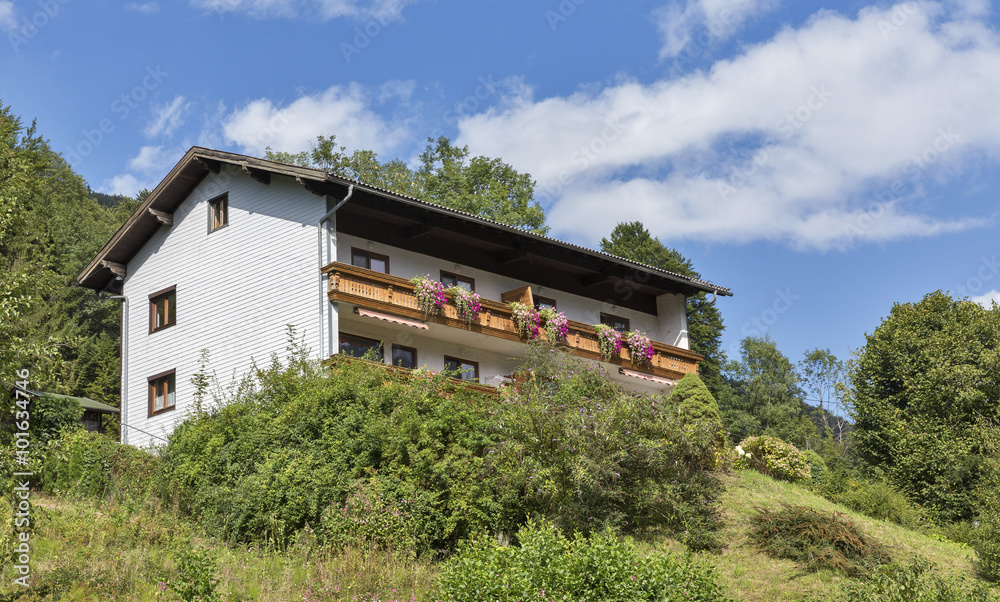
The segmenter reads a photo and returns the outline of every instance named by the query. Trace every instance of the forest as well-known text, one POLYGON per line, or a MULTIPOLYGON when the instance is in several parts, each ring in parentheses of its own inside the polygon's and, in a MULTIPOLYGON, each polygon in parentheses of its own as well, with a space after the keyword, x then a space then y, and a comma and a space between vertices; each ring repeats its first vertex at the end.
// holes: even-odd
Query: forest
MULTIPOLYGON (((546 587, 554 599, 731 599, 724 579, 712 567, 726 546, 726 514, 719 505, 735 474, 749 483, 759 475, 796 485, 838 507, 975 551, 973 574, 942 577, 915 558, 903 559, 869 541, 857 558, 839 544, 794 541, 803 524, 846 530, 837 514, 791 506, 761 510, 753 521, 773 528, 752 535, 765 552, 852 580, 837 593, 845 599, 996 599, 1000 569, 1000 305, 987 308, 940 291, 929 291, 920 302, 895 304, 853 357, 839 358, 821 347, 789 359, 768 336, 743 338, 736 358, 722 349, 723 313, 704 293, 687 300, 692 349, 704 356, 698 375, 683 380, 668 398, 636 398, 575 361, 532 345, 526 365, 537 377, 521 390, 493 399, 463 389, 445 375, 382 376, 362 362, 340 362, 332 376, 291 339, 289 355, 249 376, 237 390, 224 390, 203 374, 194 413, 155 455, 80 432, 76 409, 40 406, 31 421, 39 492, 114 503, 125 529, 144 520, 177 521, 160 534, 134 527, 137 546, 182 534, 165 578, 138 561, 115 597, 66 599, 148 599, 142 588, 160 586, 160 599, 222 599, 218 554, 192 540, 316 559, 326 554, 367 567, 349 551, 361 549, 437 576, 406 581, 413 596, 440 599, 542 599, 546 587), (900 584, 928 597, 886 597, 900 584), (535 567, 515 576, 510 566, 535 567)), ((8 391, 28 370, 31 389, 87 397, 117 407, 120 393, 120 304, 73 285, 73 279, 150 192, 132 198, 95 193, 38 131, 0 102, 0 381, 8 391)), ((317 167, 542 234, 549 231, 530 178, 497 158, 475 157, 446 138, 430 140, 417 168, 358 149, 350 153, 332 136, 319 135, 312 151, 293 154, 267 150, 267 159, 317 167)), ((692 260, 657 240, 641 222, 618 223, 600 242, 601 251, 698 279, 692 260)), ((0 600, 54 599, 75 588, 88 593, 98 585, 83 573, 39 575, 33 597, 0 588, 0 600)), ((17 450, 6 418, 0 462, 4 498, 13 509, 17 450)), ((6 510, 3 557, 15 560, 13 510, 6 510)), ((269 599, 261 592, 232 594, 227 599, 269 599)), ((351 599, 331 590, 310 599, 351 599)), ((864 543, 866 538, 852 531, 845 538, 864 543)))

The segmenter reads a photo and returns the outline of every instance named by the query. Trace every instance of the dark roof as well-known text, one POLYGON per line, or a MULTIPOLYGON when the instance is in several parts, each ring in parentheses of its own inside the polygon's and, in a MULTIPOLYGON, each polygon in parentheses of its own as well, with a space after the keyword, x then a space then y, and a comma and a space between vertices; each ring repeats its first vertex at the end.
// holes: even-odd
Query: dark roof
MULTIPOLYGON (((691 295, 702 292, 731 296, 731 291, 723 287, 504 224, 478 216, 414 198, 320 170, 285 164, 233 153, 193 146, 159 184, 98 254, 75 279, 80 286, 120 293, 121 281, 117 274, 160 227, 162 214, 171 214, 208 173, 220 173, 223 168, 242 170, 261 182, 269 182, 272 175, 291 177, 315 194, 343 198, 349 186, 355 186, 355 194, 368 200, 369 207, 360 207, 358 201, 345 206, 349 228, 353 211, 358 235, 365 234, 375 212, 398 219, 400 229, 405 225, 402 221, 433 223, 438 231, 448 231, 453 241, 465 234, 463 242, 519 249, 522 256, 530 253, 549 274, 556 265, 572 264, 571 277, 584 279, 581 290, 612 281, 626 281, 634 288, 648 288, 650 293, 668 291, 691 295), (467 235, 470 228, 477 229, 477 236, 467 235), (644 274, 643 278, 634 277, 635 273, 644 274)), ((517 260, 508 258, 501 263, 517 260)))

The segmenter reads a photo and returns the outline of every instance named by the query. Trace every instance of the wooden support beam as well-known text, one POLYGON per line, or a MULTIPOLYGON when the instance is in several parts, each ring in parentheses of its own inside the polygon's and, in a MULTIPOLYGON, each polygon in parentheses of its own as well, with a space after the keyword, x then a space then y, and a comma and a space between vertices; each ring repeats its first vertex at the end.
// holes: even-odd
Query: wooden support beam
POLYGON ((152 208, 148 208, 149 213, 156 217, 159 222, 164 225, 171 226, 173 222, 172 217, 172 213, 165 212, 156 210, 152 208))
POLYGON ((270 174, 269 172, 249 167, 245 162, 241 163, 243 171, 250 175, 251 178, 268 186, 270 182, 270 174))
POLYGON ((221 166, 219 162, 210 160, 200 157, 196 157, 195 160, 196 162, 204 167, 214 174, 219 174, 221 170, 221 166))
POLYGON ((527 250, 524 246, 519 248, 512 249, 501 252, 497 254, 497 262, 499 266, 504 266, 524 259, 527 255, 527 250))
POLYGON ((581 285, 585 288, 591 288, 597 286, 606 282, 610 279, 609 275, 602 272, 597 273, 592 273, 581 278, 581 285))
POLYGON ((120 263, 108 261, 101 261, 103 267, 108 269, 117 276, 118 276, 124 279, 126 276, 126 265, 120 263))
POLYGON ((324 196, 323 192, 319 190, 318 183, 313 181, 307 180, 300 176, 296 176, 296 181, 301 185, 309 192, 315 195, 324 196))
POLYGON ((418 224, 404 228, 402 234, 403 238, 408 241, 411 241, 427 235, 431 233, 432 227, 427 224, 418 224))

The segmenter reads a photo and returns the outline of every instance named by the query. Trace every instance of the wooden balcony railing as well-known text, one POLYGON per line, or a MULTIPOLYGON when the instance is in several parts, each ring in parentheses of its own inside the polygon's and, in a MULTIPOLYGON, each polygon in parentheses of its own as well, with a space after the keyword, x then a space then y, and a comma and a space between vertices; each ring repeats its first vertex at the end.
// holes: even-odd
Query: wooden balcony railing
MULTIPOLYGON (((406 279, 342 263, 336 262, 325 266, 322 272, 330 274, 328 296, 331 301, 342 301, 412 319, 436 323, 513 341, 522 341, 507 304, 481 298, 482 309, 477 320, 470 324, 459 318, 454 305, 449 303, 442 307, 438 315, 427 316, 420 308, 414 293, 414 286, 406 279)), ((654 341, 654 356, 648 364, 636 364, 631 361, 628 348, 623 346, 619 356, 604 360, 628 369, 667 379, 680 379, 685 373, 696 372, 701 356, 688 350, 654 341)), ((600 348, 596 330, 590 325, 570 320, 568 337, 563 345, 570 353, 593 360, 600 360, 600 348)))

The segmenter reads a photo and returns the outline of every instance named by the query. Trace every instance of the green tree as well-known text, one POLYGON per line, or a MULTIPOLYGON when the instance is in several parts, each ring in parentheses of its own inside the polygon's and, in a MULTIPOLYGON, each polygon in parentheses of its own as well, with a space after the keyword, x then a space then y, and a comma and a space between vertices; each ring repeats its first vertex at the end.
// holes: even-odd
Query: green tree
POLYGON ((973 492, 980 473, 981 445, 974 433, 976 420, 983 419, 995 424, 1000 417, 1000 307, 989 310, 966 299, 957 300, 940 291, 926 295, 920 302, 894 305, 890 313, 867 339, 853 372, 854 400, 854 423, 853 440, 861 459, 883 471, 892 484, 945 520, 965 519, 974 515, 973 492))
POLYGON ((337 144, 335 135, 327 136, 320 135, 311 151, 292 153, 275 151, 268 147, 264 156, 270 160, 321 169, 374 186, 434 203, 541 234, 548 233, 543 208, 533 199, 534 183, 529 174, 518 173, 512 166, 498 159, 481 156, 470 158, 468 147, 454 147, 447 137, 430 140, 420 159, 422 166, 415 172, 399 159, 382 162, 374 151, 357 149, 349 155, 346 148, 337 144))
POLYGON ((418 173, 427 200, 462 211, 545 235, 549 229, 545 224, 545 213, 533 197, 535 183, 529 174, 522 174, 500 159, 480 156, 470 158, 468 147, 454 147, 448 138, 442 136, 436 140, 428 139, 428 145, 421 157, 421 166, 418 173))
POLYGON ((776 437, 793 444, 802 449, 808 449, 819 437, 815 426, 808 416, 808 406, 804 403, 799 376, 794 366, 769 337, 747 337, 741 341, 741 359, 727 363, 726 369, 729 386, 718 400, 724 423, 736 441, 752 436, 766 435, 776 437))
MULTIPOLYGON (((712 394, 718 398, 724 387, 720 368, 727 360, 721 345, 721 338, 724 326, 720 311, 705 293, 700 293, 687 299, 688 325, 691 349, 705 357, 699 364, 699 375, 712 394)), ((601 250, 610 254, 699 280, 701 276, 693 267, 691 261, 676 250, 665 246, 647 230, 641 222, 626 222, 617 224, 609 237, 601 239, 601 250)))

